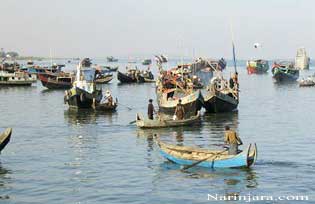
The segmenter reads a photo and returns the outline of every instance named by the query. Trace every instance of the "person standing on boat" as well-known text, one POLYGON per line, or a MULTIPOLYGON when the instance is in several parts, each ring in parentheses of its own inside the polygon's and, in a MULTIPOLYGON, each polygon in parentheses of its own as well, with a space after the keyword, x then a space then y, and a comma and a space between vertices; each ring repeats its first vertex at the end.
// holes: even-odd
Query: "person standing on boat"
POLYGON ((238 146, 243 144, 241 139, 237 136, 237 134, 234 130, 230 130, 230 128, 231 127, 227 126, 225 128, 225 137, 224 139, 225 143, 229 145, 229 147, 228 151, 229 155, 234 155, 238 154, 238 146))
POLYGON ((148 117, 151 121, 152 120, 154 119, 153 114, 154 116, 155 110, 153 104, 152 105, 153 100, 151 99, 149 99, 148 110, 148 117))
POLYGON ((183 120, 184 118, 185 112, 184 107, 181 103, 182 101, 180 98, 179 100, 175 110, 175 115, 177 120, 183 120))

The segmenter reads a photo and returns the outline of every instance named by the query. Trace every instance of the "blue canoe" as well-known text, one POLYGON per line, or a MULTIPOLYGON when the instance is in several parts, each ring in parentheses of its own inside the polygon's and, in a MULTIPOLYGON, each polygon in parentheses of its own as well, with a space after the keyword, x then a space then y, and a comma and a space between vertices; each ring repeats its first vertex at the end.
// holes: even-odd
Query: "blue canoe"
POLYGON ((157 143, 160 148, 160 152, 163 157, 171 161, 180 165, 187 166, 191 165, 195 163, 200 162, 196 166, 208 168, 226 168, 249 167, 254 164, 257 158, 257 148, 256 144, 250 144, 246 150, 241 152, 236 155, 228 155, 228 151, 224 150, 214 151, 196 148, 166 144, 158 140, 157 143))

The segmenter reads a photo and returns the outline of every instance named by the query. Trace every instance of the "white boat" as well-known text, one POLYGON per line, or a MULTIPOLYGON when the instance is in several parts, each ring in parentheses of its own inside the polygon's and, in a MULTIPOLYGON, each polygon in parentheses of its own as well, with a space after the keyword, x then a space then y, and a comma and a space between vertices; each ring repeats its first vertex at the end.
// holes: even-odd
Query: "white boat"
POLYGON ((305 48, 299 48, 297 51, 297 52, 295 60, 295 66, 297 69, 301 69, 301 70, 305 69, 309 69, 309 65, 310 59, 307 54, 305 48))
POLYGON ((31 86, 32 84, 33 83, 37 81, 36 76, 22 71, 8 72, 10 71, 1 70, 0 73, 0 85, 3 86, 31 86))

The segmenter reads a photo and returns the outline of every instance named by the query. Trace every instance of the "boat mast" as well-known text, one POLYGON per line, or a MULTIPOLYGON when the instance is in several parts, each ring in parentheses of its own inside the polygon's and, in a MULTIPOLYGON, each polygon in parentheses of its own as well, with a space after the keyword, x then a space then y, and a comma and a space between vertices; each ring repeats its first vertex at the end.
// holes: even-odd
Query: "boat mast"
POLYGON ((233 33, 232 22, 230 25, 231 32, 232 42, 233 56, 234 70, 236 74, 237 72, 236 57, 235 52, 234 37, 233 33))

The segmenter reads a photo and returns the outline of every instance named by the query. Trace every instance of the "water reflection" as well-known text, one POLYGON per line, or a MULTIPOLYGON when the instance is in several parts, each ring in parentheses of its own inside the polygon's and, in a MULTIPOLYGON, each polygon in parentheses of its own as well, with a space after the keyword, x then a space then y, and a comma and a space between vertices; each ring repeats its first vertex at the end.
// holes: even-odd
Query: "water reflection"
POLYGON ((97 124, 97 123, 102 121, 105 119, 107 124, 110 125, 114 123, 117 119, 117 112, 108 112, 96 111, 88 109, 83 109, 77 110, 79 109, 72 109, 70 108, 64 111, 64 117, 68 122, 69 123, 73 125, 88 124, 97 124))
POLYGON ((231 126, 229 127, 236 130, 237 128, 238 130, 239 120, 239 115, 238 111, 233 111, 235 112, 226 113, 208 114, 206 114, 203 116, 205 127, 210 129, 211 133, 222 133, 224 130, 225 126, 231 126))
POLYGON ((11 199, 10 198, 10 196, 5 194, 1 194, 6 191, 5 190, 9 188, 8 184, 9 184, 11 179, 10 179, 9 175, 11 174, 11 171, 6 169, 7 168, 2 167, 1 162, 0 164, 0 193, 1 191, 0 196, 0 201, 3 200, 11 199))

